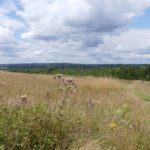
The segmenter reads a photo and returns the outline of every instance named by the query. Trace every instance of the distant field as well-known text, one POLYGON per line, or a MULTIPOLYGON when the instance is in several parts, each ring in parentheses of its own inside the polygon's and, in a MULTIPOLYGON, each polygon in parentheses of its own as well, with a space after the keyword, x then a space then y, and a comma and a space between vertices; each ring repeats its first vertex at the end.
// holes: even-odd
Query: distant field
POLYGON ((80 77, 56 76, 56 80, 53 75, 40 75, 34 74, 14 73, 0 71, 0 150, 8 149, 9 150, 25 149, 46 150, 115 150, 150 150, 150 82, 148 81, 134 80, 134 81, 114 79, 110 78, 80 77))

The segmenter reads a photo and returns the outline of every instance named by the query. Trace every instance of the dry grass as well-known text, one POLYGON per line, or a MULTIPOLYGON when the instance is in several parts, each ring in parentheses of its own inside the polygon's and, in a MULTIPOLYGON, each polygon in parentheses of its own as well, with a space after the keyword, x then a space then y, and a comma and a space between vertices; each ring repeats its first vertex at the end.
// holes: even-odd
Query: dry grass
MULTIPOLYGON (((3 129, 6 133, 12 132, 13 136, 15 132, 29 133, 28 128, 32 130, 33 137, 22 135, 19 140, 15 141, 12 139, 3 138, 4 134, 0 133, 0 149, 17 149, 17 145, 21 149, 50 149, 91 150, 150 150, 150 144, 150 102, 144 100, 136 95, 136 91, 140 91, 149 94, 150 92, 150 82, 138 81, 131 81, 112 79, 105 78, 81 77, 74 77, 77 86, 75 94, 65 89, 59 89, 62 84, 60 81, 54 79, 53 76, 43 75, 31 75, 19 73, 0 72, 0 100, 2 105, 6 105, 12 112, 5 115, 9 118, 14 117, 14 111, 23 111, 22 119, 19 117, 22 122, 27 121, 22 125, 15 122, 16 127, 15 129, 6 125, 6 121, 1 123, 4 118, 4 116, 0 118, 0 127, 3 128, 6 126, 7 130, 3 129), (44 134, 53 136, 49 139, 50 143, 43 144, 43 138, 38 137, 46 135, 44 134), (39 120, 34 118, 41 118, 46 124, 42 126, 39 124, 39 120), (33 144, 30 139, 34 140, 35 134, 38 142, 33 144), (28 130, 26 132, 19 128, 21 126, 25 126, 28 130), (32 147, 33 145, 37 145, 37 147, 32 147), (46 103, 46 107, 42 105, 46 103), (39 110, 39 104, 41 108, 39 110), (19 109, 23 108, 23 110, 19 109)), ((0 115, 4 114, 5 110, 0 113, 0 115)))

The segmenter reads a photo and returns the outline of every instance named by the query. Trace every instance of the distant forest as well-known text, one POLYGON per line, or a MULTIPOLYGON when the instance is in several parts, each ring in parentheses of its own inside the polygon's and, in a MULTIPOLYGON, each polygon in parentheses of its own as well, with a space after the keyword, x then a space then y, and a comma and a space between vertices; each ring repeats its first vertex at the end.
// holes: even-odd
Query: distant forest
POLYGON ((122 79, 135 80, 146 80, 150 81, 150 65, 89 65, 71 64, 20 64, 16 65, 0 65, 0 69, 3 70, 7 70, 13 72, 33 73, 40 74, 55 74, 59 73, 67 75, 80 76, 85 76, 104 77, 110 77, 122 79))

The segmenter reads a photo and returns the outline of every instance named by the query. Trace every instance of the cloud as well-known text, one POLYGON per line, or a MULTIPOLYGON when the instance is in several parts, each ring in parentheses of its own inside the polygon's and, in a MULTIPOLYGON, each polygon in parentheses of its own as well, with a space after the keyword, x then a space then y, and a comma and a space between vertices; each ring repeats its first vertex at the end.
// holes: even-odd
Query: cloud
MULTIPOLYGON (((114 51, 119 52, 123 52, 130 53, 128 52, 136 53, 140 52, 144 50, 150 50, 150 41, 149 43, 150 35, 150 29, 131 29, 125 32, 119 34, 121 35, 114 35, 112 36, 108 35, 104 36, 104 44, 101 44, 99 48, 105 50, 111 50, 113 48, 114 51)), ((149 52, 150 54, 150 51, 149 52)))
POLYGON ((8 1, 4 1, 4 3, 0 4, 0 25, 7 28, 11 29, 13 32, 13 30, 17 30, 19 28, 24 28, 24 23, 20 22, 20 20, 18 20, 17 16, 15 17, 10 15, 14 14, 15 16, 18 10, 16 4, 15 5, 14 1, 6 0, 8 1))
POLYGON ((111 32, 117 29, 124 27, 129 24, 130 21, 136 16, 142 13, 146 8, 150 6, 150 0, 116 0, 115 2, 111 0, 41 0, 32 1, 30 0, 21 0, 21 4, 24 11, 19 13, 24 19, 28 25, 27 32, 23 33, 22 37, 27 38, 35 38, 44 40, 49 38, 50 40, 54 37, 62 38, 70 36, 72 34, 83 33, 87 34, 103 32, 111 32))
POLYGON ((125 31, 117 35, 107 35, 103 36, 102 40, 104 41, 100 43, 100 44, 93 48, 94 47, 85 47, 83 43, 81 41, 73 40, 64 41, 60 40, 52 41, 41 41, 34 40, 36 41, 23 42, 19 43, 19 45, 16 50, 15 53, 18 57, 16 60, 12 60, 13 62, 17 60, 17 61, 22 62, 61 62, 88 63, 103 63, 101 64, 107 63, 105 64, 114 63, 149 63, 150 61, 150 43, 148 42, 150 38, 150 31, 149 29, 141 30, 130 29, 130 30, 125 31))
POLYGON ((106 58, 109 60, 110 60, 115 63, 149 63, 150 61, 150 45, 149 41, 150 37, 150 29, 140 29, 142 30, 136 29, 132 29, 128 30, 119 34, 120 35, 108 35, 104 36, 103 40, 103 44, 100 44, 94 51, 95 57, 96 55, 99 59, 101 57, 100 55, 101 53, 106 54, 106 58))
POLYGON ((0 26, 0 43, 4 43, 12 41, 13 37, 13 35, 12 31, 8 28, 0 26))
POLYGON ((150 36, 150 29, 130 29, 129 26, 134 17, 144 14, 144 10, 150 7, 150 0, 118 0, 114 1, 110 0, 3 0, 4 2, 0 4, 0 63, 34 62, 62 62, 85 63, 150 63, 150 46, 149 42, 150 36))

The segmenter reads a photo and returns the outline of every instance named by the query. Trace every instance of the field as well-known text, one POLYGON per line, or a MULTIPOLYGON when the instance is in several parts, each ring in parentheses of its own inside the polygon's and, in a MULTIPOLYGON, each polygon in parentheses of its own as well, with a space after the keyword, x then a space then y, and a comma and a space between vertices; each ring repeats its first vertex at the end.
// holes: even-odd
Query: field
POLYGON ((107 78, 83 77, 72 77, 57 75, 58 76, 46 75, 42 75, 4 72, 0 71, 0 150, 28 150, 32 149, 37 150, 111 150, 150 150, 150 81, 132 81, 107 78))

